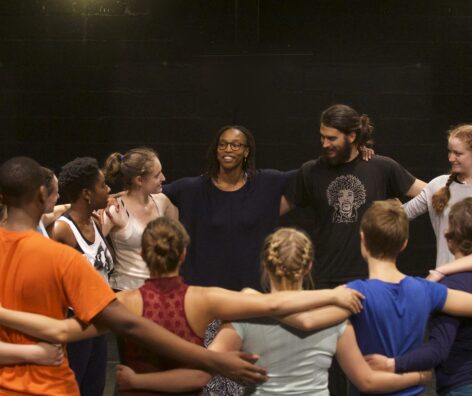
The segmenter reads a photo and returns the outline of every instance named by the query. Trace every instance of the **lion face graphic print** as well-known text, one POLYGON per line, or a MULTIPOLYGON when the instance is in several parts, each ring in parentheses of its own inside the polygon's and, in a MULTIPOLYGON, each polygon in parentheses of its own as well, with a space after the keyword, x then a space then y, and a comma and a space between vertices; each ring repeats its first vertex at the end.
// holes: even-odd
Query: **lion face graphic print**
POLYGON ((344 175, 336 178, 328 185, 327 194, 328 204, 335 209, 334 210, 332 221, 334 223, 352 223, 358 221, 358 208, 365 204, 366 200, 366 190, 364 186, 358 178, 352 175, 344 175))

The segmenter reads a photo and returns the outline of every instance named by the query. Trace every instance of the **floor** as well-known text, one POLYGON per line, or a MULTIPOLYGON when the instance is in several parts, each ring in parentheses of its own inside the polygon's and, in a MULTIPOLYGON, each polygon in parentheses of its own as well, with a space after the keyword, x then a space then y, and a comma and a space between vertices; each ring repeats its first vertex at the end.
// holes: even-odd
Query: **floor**
POLYGON ((115 338, 113 334, 107 334, 108 344, 108 362, 107 377, 107 381, 105 389, 104 396, 114 396, 115 380, 115 367, 119 362, 118 352, 117 350, 115 338))

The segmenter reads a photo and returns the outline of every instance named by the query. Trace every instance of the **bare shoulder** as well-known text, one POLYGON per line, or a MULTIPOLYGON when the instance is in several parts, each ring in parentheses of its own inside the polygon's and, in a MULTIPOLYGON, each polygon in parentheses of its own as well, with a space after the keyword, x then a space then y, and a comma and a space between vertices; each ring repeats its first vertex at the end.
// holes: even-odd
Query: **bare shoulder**
POLYGON ((178 219, 178 213, 177 209, 166 195, 162 193, 158 193, 160 194, 152 194, 152 196, 156 203, 159 208, 161 215, 172 218, 177 219, 178 219))
POLYGON ((68 245, 75 248, 77 246, 77 242, 74 235, 72 230, 68 224, 61 220, 57 220, 54 224, 52 235, 52 238, 57 241, 68 245))
POLYGON ((163 193, 159 193, 157 194, 152 194, 152 198, 160 205, 166 205, 170 203, 170 201, 168 197, 163 193))
POLYGON ((128 290, 122 291, 116 294, 118 300, 130 311, 137 315, 142 315, 143 303, 141 295, 139 289, 132 289, 128 290))

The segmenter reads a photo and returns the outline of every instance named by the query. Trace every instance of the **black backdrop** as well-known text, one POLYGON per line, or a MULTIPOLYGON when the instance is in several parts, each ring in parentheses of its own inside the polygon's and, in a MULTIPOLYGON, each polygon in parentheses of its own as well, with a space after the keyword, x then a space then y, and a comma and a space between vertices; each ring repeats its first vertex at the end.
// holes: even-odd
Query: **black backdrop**
MULTIPOLYGON (((77 156, 89 155, 103 160, 107 153, 140 145, 150 145, 159 151, 168 180, 202 172, 206 145, 221 125, 236 123, 248 126, 256 135, 258 168, 293 169, 319 153, 317 129, 320 111, 333 103, 342 102, 370 115, 375 123, 376 152, 395 158, 418 177, 427 180, 448 170, 445 132, 450 125, 472 121, 472 2, 464 0, 394 1, 276 0, 1 0, 0 5, 0 160, 16 155, 28 155, 55 169, 77 156)), ((427 216, 412 223, 411 245, 401 260, 402 269, 419 275, 435 262, 434 240, 427 216)), ((283 222, 306 224, 306 213, 295 212, 283 222)))

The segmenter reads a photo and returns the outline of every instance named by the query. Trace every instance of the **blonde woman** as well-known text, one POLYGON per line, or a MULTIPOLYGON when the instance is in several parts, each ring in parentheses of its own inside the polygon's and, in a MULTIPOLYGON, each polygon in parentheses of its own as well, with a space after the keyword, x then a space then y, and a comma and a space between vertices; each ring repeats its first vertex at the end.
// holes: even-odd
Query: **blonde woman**
MULTIPOLYGON (((362 390, 371 392, 392 391, 415 385, 427 378, 418 372, 399 375, 371 370, 360 353, 352 326, 344 320, 350 313, 342 308, 328 307, 319 309, 316 315, 311 315, 311 329, 333 326, 317 332, 308 333, 279 325, 277 320, 270 318, 262 318, 244 322, 225 323, 210 348, 219 351, 227 350, 252 349, 257 350, 260 357, 259 363, 268 369, 269 380, 254 389, 246 389, 246 394, 266 395, 273 394, 310 395, 328 395, 328 372, 334 353, 350 379, 362 390)), ((313 247, 309 238, 303 233, 294 229, 283 228, 266 237, 262 259, 263 276, 272 293, 301 290, 303 279, 310 274, 313 255, 313 247)), ((209 378, 207 374, 203 381, 197 374, 184 376, 181 371, 147 374, 137 374, 127 367, 120 366, 118 370, 118 381, 122 388, 152 389, 164 391, 171 391, 173 387, 186 385, 190 387, 192 380, 195 387, 209 378)))
POLYGON ((140 287, 150 275, 149 270, 141 256, 141 238, 144 229, 149 222, 158 217, 163 216, 178 218, 177 210, 162 192, 162 184, 165 179, 161 164, 155 151, 144 147, 132 149, 123 154, 115 152, 106 159, 104 170, 107 182, 114 184, 119 180, 123 183, 125 190, 118 199, 119 208, 112 206, 107 211, 107 215, 102 216, 104 234, 109 234, 115 250, 115 269, 110 279, 110 286, 116 290, 124 290, 140 287))
MULTIPOLYGON (((213 287, 198 287, 186 285, 178 274, 186 253, 186 247, 189 241, 186 231, 179 222, 165 217, 159 217, 148 224, 143 232, 142 243, 142 255, 150 270, 151 277, 140 289, 128 290, 117 295, 129 310, 153 321, 188 341, 202 345, 202 338, 209 323, 215 319, 230 320, 267 315, 281 315, 331 304, 342 306, 353 312, 359 312, 361 308, 360 299, 361 295, 346 288, 338 288, 334 290, 302 291, 287 291, 262 295, 246 294, 213 287)), ((84 331, 79 323, 73 319, 59 321, 44 317, 0 309, 0 322, 35 336, 56 342, 67 342, 97 334, 97 330, 90 326, 84 331)), ((174 361, 161 357, 127 340, 123 352, 124 362, 141 375, 174 368, 179 368, 181 374, 187 370, 174 361)), ((198 375, 180 375, 176 392, 184 392, 201 387, 209 378, 201 371, 198 375), (188 380, 197 381, 192 383, 189 390, 188 380)), ((121 394, 133 395, 132 391, 121 394)), ((139 391, 139 395, 147 394, 139 391)))

